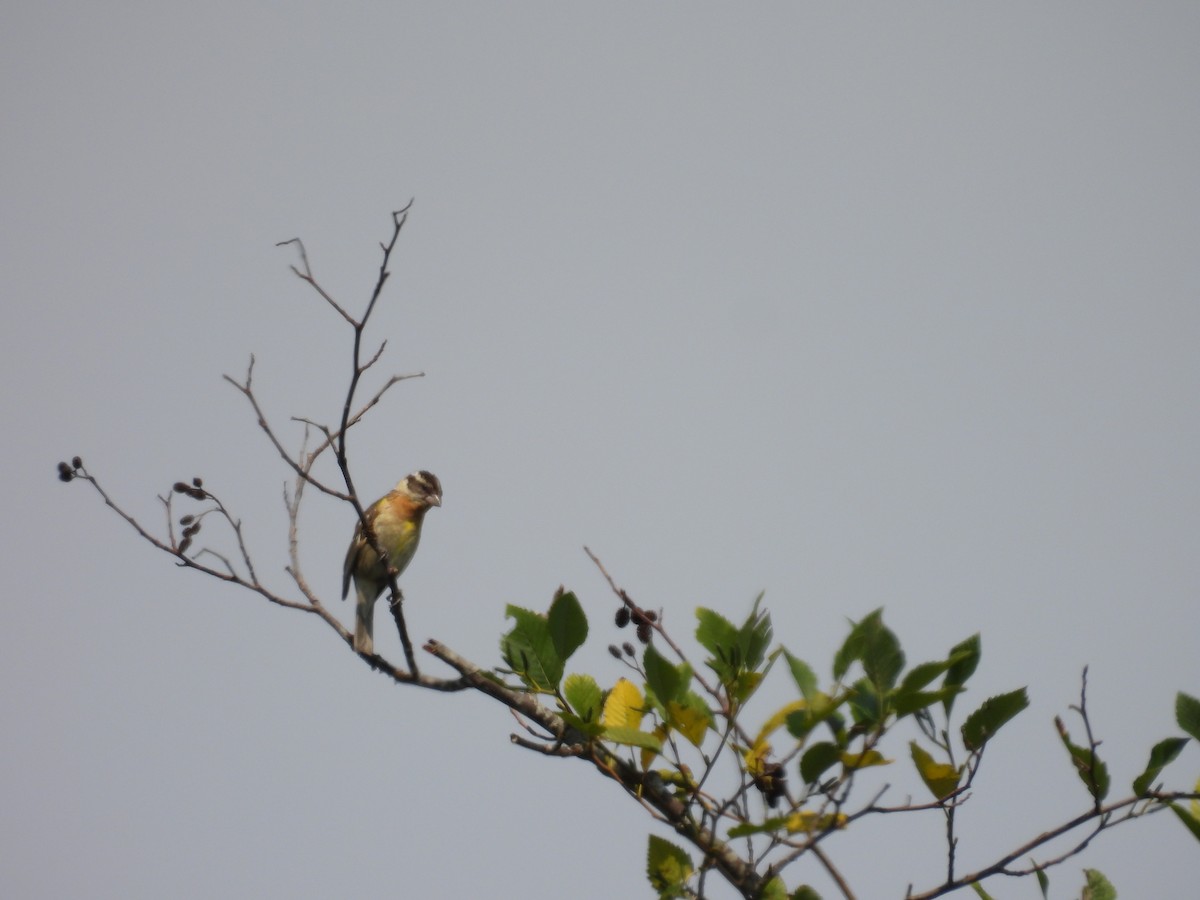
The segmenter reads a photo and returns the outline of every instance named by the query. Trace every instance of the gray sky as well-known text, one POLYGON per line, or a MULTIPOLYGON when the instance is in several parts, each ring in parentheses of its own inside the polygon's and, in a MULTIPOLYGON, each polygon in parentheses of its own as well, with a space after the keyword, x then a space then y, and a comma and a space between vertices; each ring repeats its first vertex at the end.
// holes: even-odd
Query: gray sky
MULTIPOLYGON (((390 341, 379 373, 423 370, 353 435, 358 485, 373 498, 415 467, 437 471, 447 494, 404 581, 414 637, 434 636, 482 664, 496 664, 506 602, 544 608, 560 582, 580 593, 594 636, 571 666, 610 684, 623 671, 605 654, 614 602, 581 548, 590 545, 621 584, 688 638, 697 604, 740 618, 763 588, 780 639, 825 675, 846 623, 880 605, 916 663, 981 630, 985 657, 966 705, 1028 683, 1033 707, 999 737, 961 824, 960 864, 974 868, 1088 806, 1053 731, 1089 662, 1092 717, 1122 797, 1153 742, 1172 733, 1175 690, 1198 694, 1200 288, 1200 7, 1190 3, 813 5, 537 4, 215 4, 10 4, 0 34, 0 254, 9 324, 0 335, 9 454, 0 637, 0 715, 4 720, 0 893, 13 897, 644 896, 645 813, 581 765, 549 762, 508 746, 512 717, 477 696, 424 696, 371 673, 321 624, 183 572, 142 544, 85 489, 54 481, 54 463, 77 453, 135 515, 160 523, 156 492, 198 474, 243 516, 260 571, 285 587, 281 467, 223 373, 242 374, 253 351, 260 397, 286 433, 288 415, 334 421, 348 368, 348 329, 287 271, 295 253, 273 243, 303 236, 318 278, 352 309, 366 302, 392 209, 417 198, 372 337, 390 341)), ((1078 893, 1081 866, 1101 867, 1125 896, 1186 897, 1200 878, 1198 846, 1173 819, 1163 816, 1102 836, 1083 858, 1053 873, 1055 897, 1078 893)), ((828 846, 863 899, 935 884, 943 868, 940 822, 932 815, 867 823, 828 846)), ((301 521, 309 580, 334 606, 353 513, 314 495, 301 521)), ((903 728, 893 739, 895 802, 911 790, 903 728)), ((1192 746, 1166 774, 1181 788, 1200 775, 1200 753, 1192 746)), ((749 710, 753 720, 791 697, 781 678, 749 710)), ((804 862, 790 874, 833 896, 821 874, 804 862)), ((1033 883, 993 886, 1000 896, 1035 896, 1033 883)))

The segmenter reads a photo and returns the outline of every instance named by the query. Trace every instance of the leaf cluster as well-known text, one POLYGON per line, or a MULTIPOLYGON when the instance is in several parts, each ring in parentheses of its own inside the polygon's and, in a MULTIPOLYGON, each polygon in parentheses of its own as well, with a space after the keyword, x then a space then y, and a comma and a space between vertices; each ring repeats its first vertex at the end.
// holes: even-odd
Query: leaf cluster
MULTIPOLYGON (((709 854, 695 862, 684 848, 654 834, 647 852, 647 877, 659 898, 701 896, 714 849, 742 841, 749 874, 739 886, 747 897, 817 898, 810 885, 787 889, 782 870, 861 818, 876 813, 940 811, 947 819, 951 865, 947 882, 927 897, 971 884, 981 896, 988 871, 959 876, 954 873, 954 815, 978 774, 986 748, 1030 704, 1024 686, 989 697, 969 711, 954 728, 955 706, 981 661, 981 638, 975 634, 952 646, 943 657, 910 665, 901 643, 877 609, 854 623, 833 657, 829 680, 823 683, 808 662, 774 641, 772 622, 760 595, 740 624, 709 608, 697 608, 694 639, 705 652, 703 673, 695 668, 658 620, 636 606, 622 590, 618 627, 634 617, 666 642, 669 655, 648 639, 639 656, 630 645, 609 648, 636 676, 618 678, 605 689, 592 674, 567 673, 567 661, 588 637, 588 622, 576 594, 559 589, 546 613, 509 605, 512 628, 501 638, 502 674, 518 678, 518 689, 555 698, 558 715, 595 752, 629 751, 619 777, 634 794, 648 786, 674 794, 682 811, 674 830, 710 836, 694 842, 709 854), (884 808, 877 797, 856 804, 851 800, 857 772, 896 763, 882 748, 883 739, 905 720, 916 724, 906 755, 932 801, 884 808), (796 695, 751 729, 744 723, 746 706, 777 662, 790 676, 796 695), (705 789, 721 762, 734 773, 739 785, 722 799, 705 789)), ((1100 812, 1112 782, 1091 735, 1084 695, 1078 708, 1089 736, 1087 744, 1074 743, 1061 720, 1056 720, 1067 755, 1100 812)), ((1154 802, 1158 775, 1179 755, 1189 738, 1172 736, 1154 745, 1145 770, 1132 781, 1136 799, 1154 802)), ((1176 719, 1190 736, 1200 734, 1200 703, 1180 693, 1176 719)), ((1169 807, 1200 838, 1200 817, 1176 803, 1169 807)), ((1028 872, 1048 886, 1047 868, 1061 860, 1032 862, 1028 872)), ((1103 876, 1097 873, 1088 880, 1092 896, 1103 896, 1103 876)))

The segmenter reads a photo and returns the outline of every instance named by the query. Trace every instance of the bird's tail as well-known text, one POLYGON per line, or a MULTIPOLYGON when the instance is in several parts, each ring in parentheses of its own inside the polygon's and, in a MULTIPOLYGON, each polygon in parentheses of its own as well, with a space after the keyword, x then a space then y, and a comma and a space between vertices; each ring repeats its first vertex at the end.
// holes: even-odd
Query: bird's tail
POLYGON ((356 584, 357 601, 355 621, 355 631, 353 645, 355 652, 366 654, 373 654, 373 617, 375 602, 374 598, 369 598, 365 592, 356 584))

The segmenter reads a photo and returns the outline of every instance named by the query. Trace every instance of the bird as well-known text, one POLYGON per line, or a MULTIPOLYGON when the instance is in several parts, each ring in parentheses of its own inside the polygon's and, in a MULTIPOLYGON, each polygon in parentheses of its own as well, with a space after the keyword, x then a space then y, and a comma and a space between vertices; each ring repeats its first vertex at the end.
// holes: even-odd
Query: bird
POLYGON ((404 477, 389 493, 372 504, 365 513, 379 545, 386 554, 386 566, 372 547, 363 532, 361 519, 356 525, 343 568, 343 600, 348 596, 350 583, 353 578, 357 597, 356 616, 353 649, 360 654, 373 655, 373 618, 375 602, 389 584, 388 567, 394 568, 397 574, 402 573, 411 561, 417 548, 426 511, 442 504, 442 487, 437 477, 429 471, 421 470, 404 477))

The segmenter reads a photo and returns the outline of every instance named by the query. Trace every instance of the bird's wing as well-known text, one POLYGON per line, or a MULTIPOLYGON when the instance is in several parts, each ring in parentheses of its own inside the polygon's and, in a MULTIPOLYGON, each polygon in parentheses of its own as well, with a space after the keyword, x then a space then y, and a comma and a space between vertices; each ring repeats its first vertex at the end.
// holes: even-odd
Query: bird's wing
POLYGON ((347 598, 351 579, 366 544, 362 531, 361 521, 355 524, 354 534, 345 559, 343 573, 343 591, 342 596, 343 600, 347 598))

